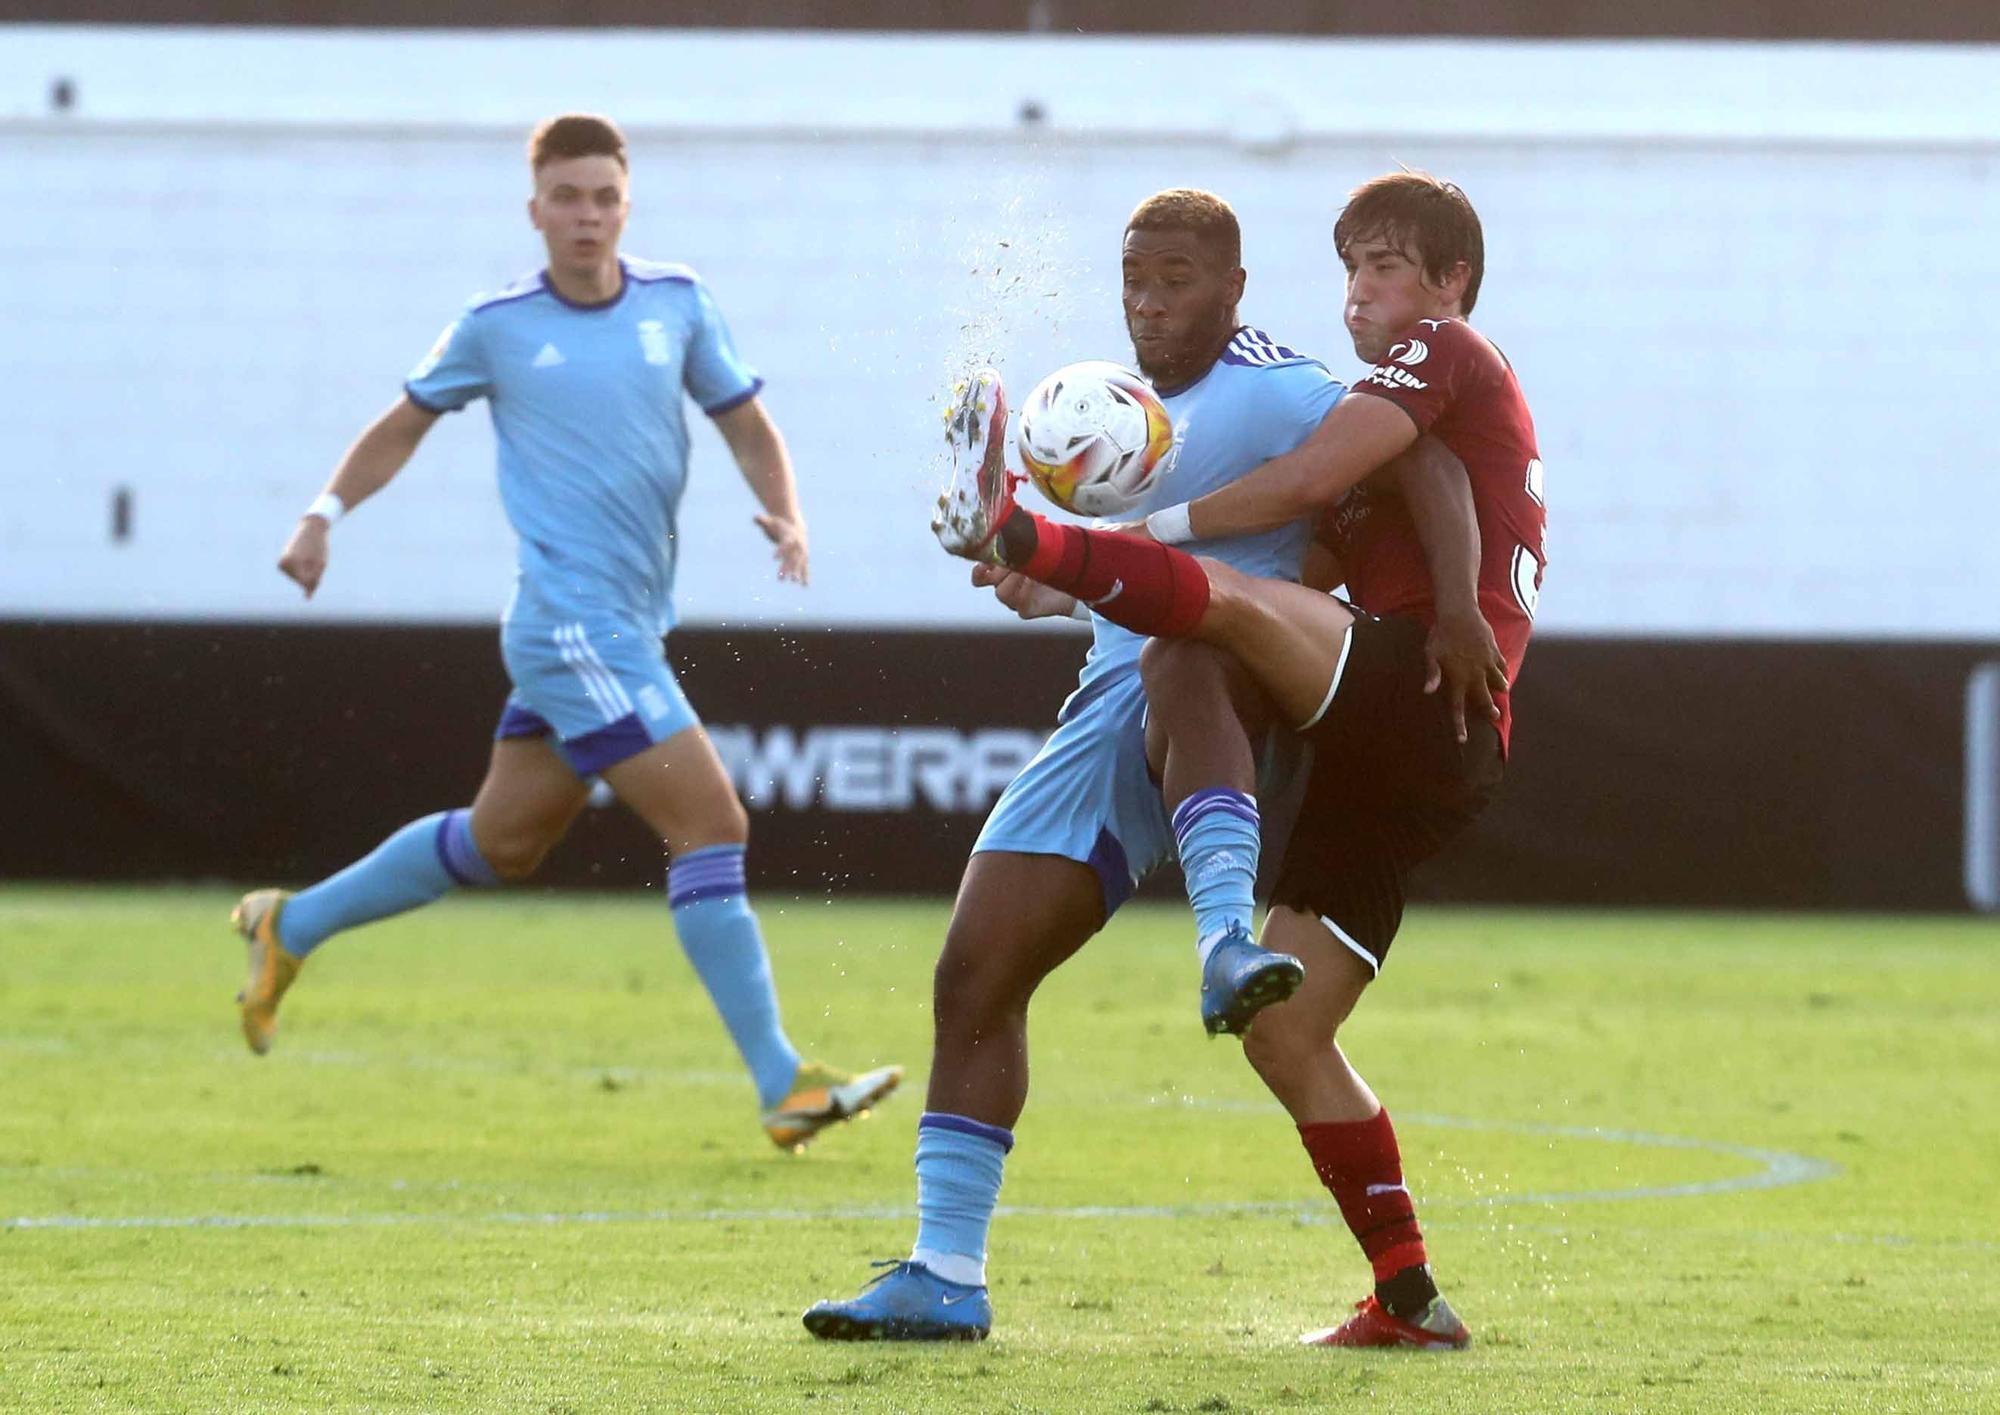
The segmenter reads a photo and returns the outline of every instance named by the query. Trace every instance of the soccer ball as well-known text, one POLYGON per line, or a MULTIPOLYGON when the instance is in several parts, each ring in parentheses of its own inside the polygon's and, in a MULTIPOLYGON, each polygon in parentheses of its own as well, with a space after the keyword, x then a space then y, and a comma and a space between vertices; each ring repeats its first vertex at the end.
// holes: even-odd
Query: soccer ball
POLYGON ((1174 438, 1172 419, 1160 398, 1140 375, 1111 362, 1091 361, 1068 365, 1045 378, 1033 389, 1017 422, 1016 448, 1023 466, 1045 496, 1059 507, 1089 517, 1119 516, 1130 511, 1150 492, 1174 438))

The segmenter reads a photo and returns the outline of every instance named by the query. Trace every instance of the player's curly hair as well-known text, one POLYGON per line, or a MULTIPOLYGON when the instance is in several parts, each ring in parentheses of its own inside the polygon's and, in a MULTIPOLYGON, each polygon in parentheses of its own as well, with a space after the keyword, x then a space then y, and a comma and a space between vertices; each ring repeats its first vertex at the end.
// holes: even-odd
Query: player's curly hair
POLYGON ((622 168, 629 170, 624 136, 612 119, 596 114, 570 113, 547 118, 537 125, 529 139, 528 154, 532 171, 538 172, 548 163, 582 157, 603 155, 614 158, 622 168))
POLYGON ((1406 168, 1372 179, 1353 190, 1333 229, 1336 252, 1345 263, 1349 247, 1358 240, 1381 240, 1405 252, 1419 265, 1428 281, 1438 282, 1460 261, 1470 270, 1460 308, 1468 315, 1473 310, 1483 277, 1483 234, 1479 217, 1461 188, 1422 171, 1406 168))
POLYGON ((1211 192, 1190 188, 1174 188, 1161 191, 1141 202, 1127 221, 1126 231, 1182 231, 1190 233, 1229 270, 1241 265, 1241 235, 1238 219, 1226 200, 1211 192))

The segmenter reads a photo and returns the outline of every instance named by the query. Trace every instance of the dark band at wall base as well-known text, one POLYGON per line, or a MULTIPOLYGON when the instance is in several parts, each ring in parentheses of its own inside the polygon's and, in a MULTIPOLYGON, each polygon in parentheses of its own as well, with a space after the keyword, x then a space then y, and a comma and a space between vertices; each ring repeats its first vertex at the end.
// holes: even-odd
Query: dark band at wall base
MULTIPOLYGON (((1969 881, 1999 879, 2000 783, 1967 779, 2000 768, 1967 742, 2000 741, 2000 724, 1968 722, 1968 713, 2000 712, 2000 694, 1972 691, 2000 644, 1689 641, 1538 638, 1514 696, 1516 729, 1504 787, 1474 827, 1412 878, 1411 899, 1489 903, 1965 911, 1969 881)), ((347 864, 404 821, 469 801, 483 771, 495 712, 508 691, 490 626, 418 627, 0 621, 0 878, 303 883, 347 864)), ((733 762, 752 808, 751 889, 782 894, 951 893, 994 793, 1051 725, 1084 651, 1075 634, 819 630, 679 631, 669 651, 688 694, 733 762), (1006 689, 973 697, 951 687, 974 680, 1006 689)), ((589 811, 537 879, 554 885, 659 888, 660 845, 622 810, 589 811)), ((1169 870, 1144 892, 1172 898, 1177 882, 1169 870)))

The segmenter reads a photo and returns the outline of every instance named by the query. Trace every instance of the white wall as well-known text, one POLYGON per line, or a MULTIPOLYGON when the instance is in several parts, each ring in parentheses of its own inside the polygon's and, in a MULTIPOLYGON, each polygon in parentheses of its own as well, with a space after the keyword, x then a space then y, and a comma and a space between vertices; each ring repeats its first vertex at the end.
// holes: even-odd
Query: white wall
POLYGON ((337 531, 334 570, 319 600, 302 607, 270 567, 295 512, 466 296, 536 264, 520 141, 533 117, 564 106, 599 106, 625 119, 635 141, 634 252, 694 263, 711 282, 797 454, 816 546, 813 588, 776 587, 721 446, 705 432, 683 524, 682 607, 694 622, 1005 623, 927 538, 938 389, 969 358, 995 356, 1019 387, 1070 357, 1125 355, 1115 289, 1118 231, 1132 204, 1161 185, 1209 185, 1232 199, 1246 226, 1247 318, 1351 373, 1327 231, 1345 189, 1401 160, 1465 185, 1486 219, 1489 273, 1476 320, 1513 357, 1536 412, 1549 479, 1552 559, 1541 622, 1563 632, 2000 635, 2000 469, 1982 429, 2000 361, 2000 52, 1943 48, 875 38, 741 35, 457 36, 270 35, 0 27, 0 181, 15 200, 0 230, 0 614, 490 619, 504 599, 511 561, 481 412, 446 420, 396 487, 337 531), (109 497, 133 489, 136 535, 111 542, 109 497), (77 110, 47 114, 46 88, 59 73, 77 82, 77 110), (1045 103, 1050 122, 1024 131, 1015 114, 1027 97, 1045 103))

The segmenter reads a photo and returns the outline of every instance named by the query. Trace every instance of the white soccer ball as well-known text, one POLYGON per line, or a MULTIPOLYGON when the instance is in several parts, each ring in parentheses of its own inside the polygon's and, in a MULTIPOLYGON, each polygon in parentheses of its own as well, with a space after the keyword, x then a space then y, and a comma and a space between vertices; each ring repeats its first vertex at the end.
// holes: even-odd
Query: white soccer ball
POLYGON ((1031 392, 1017 421, 1016 448, 1023 467, 1045 496, 1059 507, 1089 517, 1117 517, 1133 510, 1150 491, 1173 442, 1173 420, 1158 395, 1140 374, 1104 360, 1071 364, 1046 377, 1031 392))

